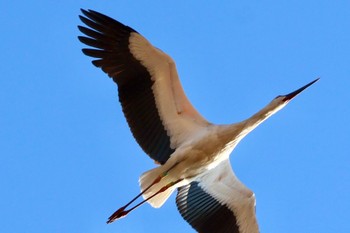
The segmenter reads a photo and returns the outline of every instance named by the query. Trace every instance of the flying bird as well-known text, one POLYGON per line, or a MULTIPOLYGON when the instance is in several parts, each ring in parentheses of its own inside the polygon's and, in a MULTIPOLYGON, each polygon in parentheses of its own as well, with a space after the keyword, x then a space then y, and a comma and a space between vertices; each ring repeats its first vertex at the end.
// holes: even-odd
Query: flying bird
POLYGON ((141 175, 139 180, 141 188, 141 193, 115 212, 108 219, 107 224, 125 216, 130 212, 146 202, 156 208, 161 207, 175 189, 177 189, 176 203, 181 216, 199 233, 259 233, 255 212, 255 194, 239 181, 231 167, 229 158, 230 154, 236 146, 247 134, 272 115, 286 106, 288 102, 319 79, 313 81, 295 91, 285 95, 279 95, 263 108, 247 119, 237 123, 221 125, 213 124, 200 115, 187 98, 180 83, 175 64, 171 57, 154 46, 135 30, 107 16, 92 10, 82 10, 81 21, 87 26, 78 26, 79 30, 86 35, 78 37, 81 42, 90 47, 82 50, 84 54, 94 58, 92 62, 95 66, 101 68, 117 84, 119 100, 124 114, 133 135, 145 153, 159 165, 141 175), (144 200, 135 205, 130 207, 142 195, 144 200))

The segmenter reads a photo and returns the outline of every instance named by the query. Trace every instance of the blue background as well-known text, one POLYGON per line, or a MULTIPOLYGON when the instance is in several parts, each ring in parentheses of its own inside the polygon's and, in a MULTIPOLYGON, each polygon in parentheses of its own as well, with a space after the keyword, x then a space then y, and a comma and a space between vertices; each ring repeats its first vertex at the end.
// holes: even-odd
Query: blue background
POLYGON ((210 121, 216 123, 231 123, 245 119, 267 104, 275 96, 288 93, 319 77, 319 81, 296 98, 285 108, 262 124, 241 142, 231 156, 231 162, 238 177, 256 193, 258 222, 262 233, 299 232, 298 233, 327 232, 350 233, 349 215, 350 203, 349 96, 350 52, 350 1, 275 1, 178 1, 171 3, 164 1, 15 1, 4 1, 0 2, 1 14, 0 58, 1 64, 0 93, 0 232, 22 233, 27 232, 107 233, 112 232, 134 233, 151 232, 194 232, 178 213, 173 196, 160 210, 144 205, 124 219, 110 225, 104 224, 109 215, 139 192, 138 178, 141 173, 154 167, 153 163, 141 150, 131 135, 118 102, 116 86, 106 75, 90 63, 91 59, 81 53, 82 44, 77 40, 80 8, 94 9, 115 18, 139 31, 155 45, 173 57, 186 92, 193 105, 210 121))

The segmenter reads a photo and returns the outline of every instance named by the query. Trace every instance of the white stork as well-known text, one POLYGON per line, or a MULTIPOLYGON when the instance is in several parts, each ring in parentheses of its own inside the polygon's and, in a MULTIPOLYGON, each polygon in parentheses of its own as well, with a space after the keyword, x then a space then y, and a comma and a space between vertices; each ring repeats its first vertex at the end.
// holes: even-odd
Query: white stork
POLYGON ((83 53, 94 58, 92 62, 95 66, 100 67, 118 86, 119 99, 121 103, 123 111, 134 137, 145 152, 160 165, 153 169, 142 174, 140 178, 141 193, 127 204, 116 211, 109 219, 107 224, 126 215, 146 201, 154 207, 160 208, 174 190, 178 189, 176 200, 178 209, 183 218, 197 231, 201 233, 255 233, 259 232, 255 214, 255 198, 254 193, 242 184, 235 175, 230 165, 229 156, 239 141, 266 119, 284 107, 293 98, 302 91, 317 81, 317 79, 290 94, 277 96, 265 107, 249 118, 241 122, 227 125, 218 125, 210 123, 198 113, 188 100, 181 86, 174 62, 171 57, 153 46, 141 35, 133 29, 107 16, 92 10, 81 10, 84 16, 80 16, 81 21, 89 27, 78 26, 79 30, 87 36, 79 36, 79 41, 93 48, 83 49, 83 53), (145 199, 130 209, 126 210, 128 206, 141 196, 145 199))

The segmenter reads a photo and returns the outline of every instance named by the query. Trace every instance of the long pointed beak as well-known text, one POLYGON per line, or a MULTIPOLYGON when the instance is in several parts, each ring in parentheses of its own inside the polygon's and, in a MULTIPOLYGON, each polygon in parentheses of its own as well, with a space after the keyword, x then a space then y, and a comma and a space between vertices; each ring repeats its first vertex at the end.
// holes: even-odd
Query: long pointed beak
POLYGON ((292 99, 304 90, 319 80, 319 78, 315 79, 315 80, 300 88, 286 95, 285 96, 283 100, 286 101, 290 101, 292 99))

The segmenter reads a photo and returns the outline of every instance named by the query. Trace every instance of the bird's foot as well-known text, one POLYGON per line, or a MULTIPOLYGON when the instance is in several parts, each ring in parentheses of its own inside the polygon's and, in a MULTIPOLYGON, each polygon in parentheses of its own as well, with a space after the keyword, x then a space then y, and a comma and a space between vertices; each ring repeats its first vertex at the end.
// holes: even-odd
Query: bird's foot
POLYGON ((129 210, 125 211, 127 210, 125 210, 126 206, 124 206, 122 207, 113 213, 109 218, 107 222, 107 224, 109 224, 113 222, 118 219, 125 217, 129 212, 129 210))

